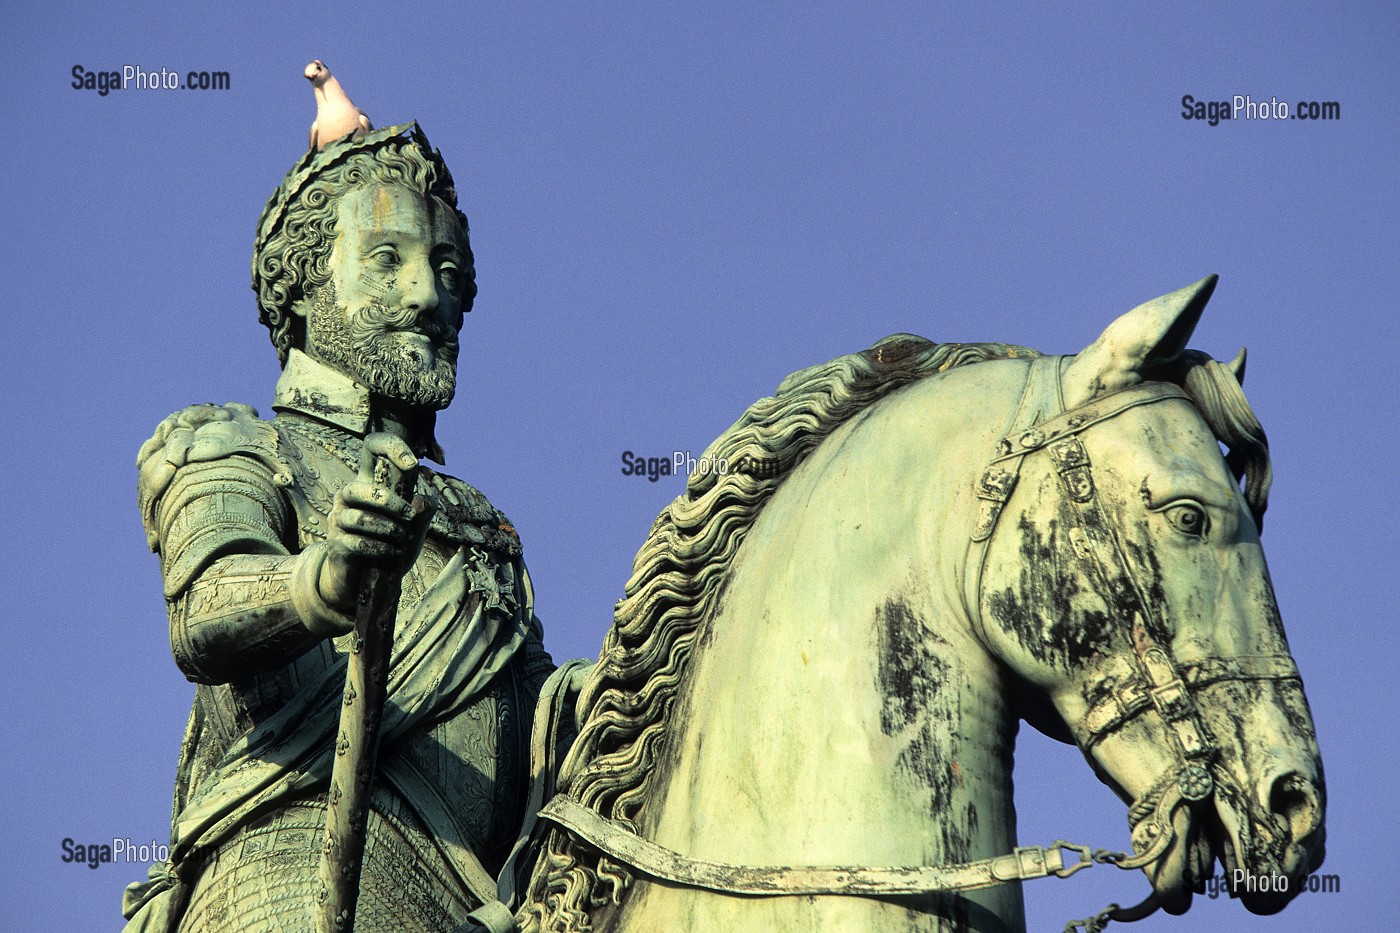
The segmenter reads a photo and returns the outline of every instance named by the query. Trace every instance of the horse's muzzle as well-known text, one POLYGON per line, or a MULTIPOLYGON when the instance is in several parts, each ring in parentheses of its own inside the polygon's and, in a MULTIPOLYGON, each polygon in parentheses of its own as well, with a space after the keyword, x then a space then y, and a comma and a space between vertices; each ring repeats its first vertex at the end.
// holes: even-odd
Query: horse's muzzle
POLYGON ((1261 781, 1256 794, 1245 798, 1247 813, 1240 814, 1228 801, 1220 800, 1217 808, 1224 830, 1222 861, 1227 889, 1252 913, 1264 915, 1280 912, 1304 887, 1307 876, 1321 865, 1325 852, 1324 805, 1325 795, 1320 779, 1299 768, 1274 772, 1261 781))

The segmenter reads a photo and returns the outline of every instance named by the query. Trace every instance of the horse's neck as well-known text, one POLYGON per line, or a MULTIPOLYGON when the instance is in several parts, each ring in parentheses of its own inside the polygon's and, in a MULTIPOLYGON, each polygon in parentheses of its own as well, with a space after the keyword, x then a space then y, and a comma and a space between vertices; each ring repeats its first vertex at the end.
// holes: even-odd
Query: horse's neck
MULTIPOLYGON (((947 434, 963 415, 929 413, 925 385, 915 385, 835 432, 773 497, 744 541, 718 610, 699 636, 690 671, 669 722, 667 748, 644 818, 646 833, 662 845, 702 858, 745 864, 939 865, 1002 853, 1015 844, 1009 781, 1015 725, 1006 708, 1001 671, 968 630, 959 589, 971 519, 955 489, 970 489, 973 454, 947 434), (912 418, 922 440, 907 439, 912 418)), ((990 896, 998 913, 1019 912, 1019 892, 1009 887, 990 896)))

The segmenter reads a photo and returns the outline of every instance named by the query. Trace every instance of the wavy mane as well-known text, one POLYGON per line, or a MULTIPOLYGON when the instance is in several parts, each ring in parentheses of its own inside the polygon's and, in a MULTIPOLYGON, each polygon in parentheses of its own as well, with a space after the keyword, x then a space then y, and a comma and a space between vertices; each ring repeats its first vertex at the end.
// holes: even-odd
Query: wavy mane
POLYGON ((1263 530, 1263 520, 1272 481, 1272 470, 1266 434, 1246 398, 1238 378, 1228 367, 1199 351, 1186 350, 1177 362, 1178 371, 1173 379, 1185 389, 1217 439, 1227 447, 1226 463, 1237 481, 1242 481, 1244 498, 1259 531, 1263 530))
MULTIPOLYGON (((580 733, 561 770, 560 787, 584 805, 636 832, 655 768, 665 748, 669 712, 687 672, 693 643, 713 608, 733 558, 766 502, 796 467, 838 426, 900 387, 959 366, 995 359, 1037 357, 1037 351, 1001 343, 941 344, 900 333, 882 340, 866 350, 794 373, 781 382, 775 395, 757 401, 701 455, 711 463, 726 462, 730 470, 691 474, 685 491, 660 513, 638 555, 599 658, 579 696, 580 733)), ((554 829, 545 841, 520 918, 522 933, 590 931, 590 909, 619 902, 633 878, 627 868, 575 842, 568 834, 554 829)))

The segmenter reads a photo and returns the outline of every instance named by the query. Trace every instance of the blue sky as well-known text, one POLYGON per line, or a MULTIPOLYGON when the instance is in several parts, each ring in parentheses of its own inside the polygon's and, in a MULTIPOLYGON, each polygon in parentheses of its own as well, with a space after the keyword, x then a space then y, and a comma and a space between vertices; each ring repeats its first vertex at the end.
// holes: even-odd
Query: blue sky
MULTIPOLYGON (((1199 898, 1184 918, 1153 917, 1135 930, 1391 930, 1400 920, 1383 851, 1400 825, 1395 755, 1395 438, 1400 14, 1387 4, 1083 5, 1018 14, 986 4, 689 3, 228 6, 58 3, 0 14, 6 180, 0 222, 8 271, 0 361, 7 427, 0 743, 2 929, 118 930, 121 887, 144 872, 135 865, 64 865, 59 840, 165 839, 175 754, 193 691, 171 662, 156 559, 146 551, 135 503, 134 452, 162 416, 193 401, 246 401, 266 411, 278 369, 247 283, 253 227, 264 200, 303 150, 314 104, 301 67, 322 57, 378 126, 418 118, 453 169, 473 233, 481 295, 463 333, 463 388, 440 428, 451 471, 483 489, 521 530, 554 657, 594 656, 649 522, 682 485, 621 475, 619 454, 699 450, 789 372, 908 330, 939 341, 1005 340, 1063 354, 1081 349, 1119 312, 1215 271, 1222 280, 1192 344, 1223 359, 1250 347, 1248 392, 1271 437, 1276 478, 1265 543, 1283 615, 1319 729, 1330 798, 1327 872, 1341 876, 1342 893, 1304 896, 1277 918, 1256 918, 1226 899, 1199 898), (1339 102, 1339 121, 1194 121, 1181 117, 1183 98, 1339 102), (71 72, 72 68, 229 72, 227 91, 76 91, 71 72)), ((1124 807, 1094 780, 1078 753, 1026 730, 1015 771, 1023 842, 1065 837, 1118 848, 1127 843, 1124 807)), ((1026 886, 1030 930, 1044 930, 1146 892, 1144 879, 1100 871, 1026 886)))

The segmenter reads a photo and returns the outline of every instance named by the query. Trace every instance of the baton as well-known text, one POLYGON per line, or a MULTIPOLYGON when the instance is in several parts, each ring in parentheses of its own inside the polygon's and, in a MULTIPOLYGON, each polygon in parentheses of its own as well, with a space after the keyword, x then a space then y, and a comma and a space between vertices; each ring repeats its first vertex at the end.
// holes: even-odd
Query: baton
MULTIPOLYGON (((402 576, 407 567, 370 569, 361 583, 357 602, 328 796, 326 827, 318 873, 319 879, 316 914, 316 933, 349 933, 353 931, 378 746, 380 722, 386 698, 387 683, 402 576)), ((402 498, 408 499, 416 486, 417 467, 402 471, 385 456, 373 455, 373 480, 376 485, 390 487, 402 498)), ((424 505, 414 497, 415 513, 424 505)))

